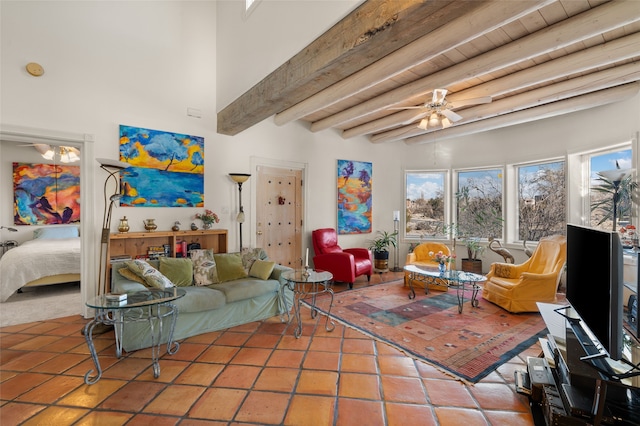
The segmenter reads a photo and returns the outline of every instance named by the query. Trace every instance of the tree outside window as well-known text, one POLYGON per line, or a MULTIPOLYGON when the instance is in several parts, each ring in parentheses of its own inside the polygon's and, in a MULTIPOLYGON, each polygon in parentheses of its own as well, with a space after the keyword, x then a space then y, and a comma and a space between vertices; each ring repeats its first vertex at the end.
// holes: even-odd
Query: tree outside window
POLYGON ((565 234, 566 224, 566 206, 565 161, 559 161, 518 167, 518 206, 519 210, 518 225, 518 236, 521 241, 538 241, 543 237, 558 234, 565 234))
MULTIPOLYGON (((607 170, 632 168, 632 149, 618 150, 613 152, 601 153, 589 156, 590 175, 589 184, 589 193, 591 210, 590 219, 590 225, 599 229, 608 230, 612 230, 613 208, 613 184, 600 176, 598 173, 607 170)), ((619 188, 620 200, 617 207, 617 223, 619 227, 631 224, 632 203, 631 198, 631 194, 635 191, 633 182, 633 178, 629 176, 620 184, 619 188)))
POLYGON ((405 236, 408 238, 444 238, 443 230, 445 222, 445 186, 446 172, 406 172, 406 231, 405 236))
POLYGON ((502 169, 486 169, 482 170, 458 172, 458 190, 456 194, 457 206, 456 233, 462 236, 480 238, 503 238, 502 198, 503 192, 502 169))

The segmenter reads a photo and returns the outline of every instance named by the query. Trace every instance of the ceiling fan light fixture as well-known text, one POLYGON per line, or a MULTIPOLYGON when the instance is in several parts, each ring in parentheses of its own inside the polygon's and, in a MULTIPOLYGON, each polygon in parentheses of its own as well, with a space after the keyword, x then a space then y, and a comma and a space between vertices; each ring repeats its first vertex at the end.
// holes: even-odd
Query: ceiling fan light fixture
POLYGON ((439 119, 438 114, 434 112, 430 117, 429 120, 429 125, 433 127, 438 125, 439 123, 439 119))
POLYGON ((425 118, 421 120, 418 126, 418 128, 422 129, 423 130, 427 130, 429 121, 427 118, 425 118))
POLYGON ((451 126, 452 124, 450 120, 448 118, 444 117, 441 122, 442 122, 442 128, 446 128, 451 126))

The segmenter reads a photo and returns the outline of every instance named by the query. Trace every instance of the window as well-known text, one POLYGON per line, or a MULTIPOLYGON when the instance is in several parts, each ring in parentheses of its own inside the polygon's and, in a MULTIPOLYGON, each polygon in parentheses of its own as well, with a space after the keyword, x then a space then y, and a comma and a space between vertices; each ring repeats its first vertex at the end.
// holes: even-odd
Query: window
POLYGON ((502 238, 503 234, 502 199, 503 194, 502 169, 485 169, 484 170, 462 171, 458 173, 458 186, 456 194, 456 217, 457 233, 463 236, 481 238, 502 238))
MULTIPOLYGON (((598 153, 588 155, 589 173, 590 225, 600 229, 613 230, 613 204, 614 188, 612 182, 600 176, 599 172, 617 169, 627 169, 632 168, 632 148, 598 153)), ((627 176, 620 184, 618 191, 620 199, 617 209, 617 227, 624 226, 631 222, 631 203, 630 194, 631 176, 627 176)))
POLYGON ((445 210, 445 202, 447 172, 406 172, 406 228, 405 237, 410 239, 431 237, 440 238, 444 238, 445 210))
POLYGON ((518 179, 518 239, 524 241, 538 241, 543 237, 556 234, 564 234, 566 226, 566 194, 565 161, 555 161, 516 167, 518 179))

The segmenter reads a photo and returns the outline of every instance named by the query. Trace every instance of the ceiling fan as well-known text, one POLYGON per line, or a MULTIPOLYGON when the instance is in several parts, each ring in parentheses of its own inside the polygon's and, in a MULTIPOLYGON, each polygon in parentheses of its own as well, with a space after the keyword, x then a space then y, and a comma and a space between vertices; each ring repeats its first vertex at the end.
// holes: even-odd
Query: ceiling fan
POLYGON ((57 158, 63 163, 70 163, 80 161, 80 151, 78 148, 70 146, 61 146, 38 143, 19 145, 21 146, 28 146, 32 147, 45 159, 50 160, 54 160, 57 158))
POLYGON ((463 117, 452 110, 454 108, 459 108, 466 106, 490 103, 492 99, 490 96, 468 99, 457 101, 455 106, 447 102, 446 97, 448 89, 435 89, 431 100, 426 102, 423 106, 401 107, 391 109, 419 109, 423 111, 402 124, 409 124, 418 119, 422 119, 418 125, 418 128, 425 130, 430 127, 435 127, 440 126, 445 129, 454 123, 461 120, 463 117))

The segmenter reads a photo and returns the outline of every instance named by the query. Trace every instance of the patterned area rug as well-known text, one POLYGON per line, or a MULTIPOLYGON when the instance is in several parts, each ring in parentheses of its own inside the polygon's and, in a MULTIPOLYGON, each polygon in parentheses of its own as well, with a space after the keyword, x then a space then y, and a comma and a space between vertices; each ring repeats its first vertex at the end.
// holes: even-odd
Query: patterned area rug
MULTIPOLYGON (((456 290, 450 288, 448 292, 432 291, 427 295, 419 288, 413 301, 408 298, 408 290, 401 281, 336 293, 330 316, 340 322, 397 348, 410 356, 430 363, 457 377, 472 383, 476 383, 495 369, 535 343, 537 339, 547 334, 544 322, 539 313, 512 314, 478 296, 480 306, 473 308, 470 302, 471 292, 466 292, 463 312, 459 315, 456 290)), ((328 306, 328 296, 317 297, 317 306, 322 313, 326 314, 328 306)))

